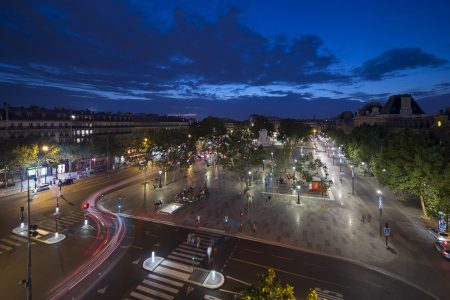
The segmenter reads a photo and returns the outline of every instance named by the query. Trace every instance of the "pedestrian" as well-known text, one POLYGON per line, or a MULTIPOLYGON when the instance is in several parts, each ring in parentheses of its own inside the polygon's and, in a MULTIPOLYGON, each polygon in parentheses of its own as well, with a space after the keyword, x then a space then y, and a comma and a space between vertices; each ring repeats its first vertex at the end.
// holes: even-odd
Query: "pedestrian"
POLYGON ((268 196, 268 199, 270 203, 271 197, 272 196, 268 196))
POLYGON ((252 225, 252 229, 255 234, 256 231, 256 223, 253 223, 252 225))
POLYGON ((193 233, 189 233, 187 236, 186 244, 188 244, 189 245, 191 240, 192 234, 193 233))
POLYGON ((194 245, 195 243, 195 238, 196 238, 195 234, 192 234, 190 242, 190 245, 194 245))
POLYGON ((364 213, 362 216, 362 223, 365 223, 366 216, 364 213))
POLYGON ((200 223, 200 217, 201 216, 197 215, 197 225, 201 224, 200 223))
POLYGON ((197 238, 196 247, 199 248, 201 240, 199 236, 197 236, 197 238))

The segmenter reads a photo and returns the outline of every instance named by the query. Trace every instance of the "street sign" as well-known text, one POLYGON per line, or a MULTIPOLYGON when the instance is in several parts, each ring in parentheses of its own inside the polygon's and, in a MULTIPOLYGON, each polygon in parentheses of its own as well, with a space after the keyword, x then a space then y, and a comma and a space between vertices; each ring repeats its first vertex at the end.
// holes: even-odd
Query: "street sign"
POLYGON ((388 227, 384 227, 384 235, 386 236, 390 236, 390 228, 388 227))

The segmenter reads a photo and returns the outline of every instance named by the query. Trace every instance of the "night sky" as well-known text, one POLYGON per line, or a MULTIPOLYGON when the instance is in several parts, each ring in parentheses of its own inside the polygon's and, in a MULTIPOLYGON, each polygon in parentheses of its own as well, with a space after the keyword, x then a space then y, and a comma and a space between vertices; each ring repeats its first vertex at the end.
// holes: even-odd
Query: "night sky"
POLYGON ((450 1, 371 1, 367 0, 349 1, 260 1, 121 1, 35 1, 2 1, 0 9, 0 101, 16 106, 33 104, 49 107, 63 107, 101 111, 124 111, 166 114, 193 114, 200 118, 211 115, 243 119, 254 113, 283 117, 306 118, 332 117, 345 110, 355 110, 368 101, 386 101, 391 94, 411 93, 427 113, 434 113, 450 104, 450 1))

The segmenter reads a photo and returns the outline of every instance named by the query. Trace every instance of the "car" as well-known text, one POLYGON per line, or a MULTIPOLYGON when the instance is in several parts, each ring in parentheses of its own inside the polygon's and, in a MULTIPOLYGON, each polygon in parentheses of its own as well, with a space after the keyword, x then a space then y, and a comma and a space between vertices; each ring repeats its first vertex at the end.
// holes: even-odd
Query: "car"
POLYGON ((50 185, 46 183, 47 184, 43 184, 38 187, 37 187, 36 191, 39 192, 43 191, 48 190, 50 189, 50 185))
POLYGON ((450 259, 450 242, 444 241, 438 241, 434 243, 435 248, 439 251, 444 258, 450 259))
POLYGON ((432 236, 436 238, 436 240, 441 241, 443 241, 450 242, 450 238, 448 232, 442 231, 440 231, 436 228, 429 228, 428 231, 432 236))
POLYGON ((61 182, 57 185, 61 186, 70 185, 74 183, 74 179, 72 178, 68 178, 62 181, 59 181, 61 182))

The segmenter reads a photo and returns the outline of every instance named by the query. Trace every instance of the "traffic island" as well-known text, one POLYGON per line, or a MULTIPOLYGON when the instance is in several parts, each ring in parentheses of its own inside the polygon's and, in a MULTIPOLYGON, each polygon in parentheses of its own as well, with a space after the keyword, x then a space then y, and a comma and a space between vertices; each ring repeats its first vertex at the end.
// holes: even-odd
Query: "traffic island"
POLYGON ((153 256, 147 259, 143 262, 143 268, 146 270, 150 271, 154 271, 157 266, 164 260, 164 258, 157 256, 153 256))
MULTIPOLYGON (((66 235, 59 233, 53 233, 45 230, 39 229, 36 230, 37 236, 30 238, 34 241, 38 241, 47 244, 54 244, 60 242, 66 238, 66 235)), ((17 227, 12 230, 12 233, 18 235, 22 237, 28 238, 28 225, 25 224, 22 226, 17 227)))

